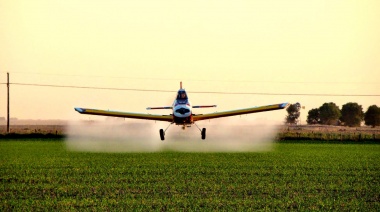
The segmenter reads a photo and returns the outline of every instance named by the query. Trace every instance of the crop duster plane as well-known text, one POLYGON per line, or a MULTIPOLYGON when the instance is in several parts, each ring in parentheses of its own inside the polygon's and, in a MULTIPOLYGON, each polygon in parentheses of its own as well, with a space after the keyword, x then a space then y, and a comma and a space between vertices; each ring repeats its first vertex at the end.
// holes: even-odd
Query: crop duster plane
POLYGON ((74 110, 82 114, 106 116, 128 118, 137 119, 141 119, 170 122, 169 126, 164 130, 160 128, 159 132, 161 140, 165 140, 165 132, 172 124, 181 125, 183 130, 187 127, 191 127, 192 124, 196 125, 201 132, 201 138, 204 140, 206 137, 206 128, 200 129, 196 123, 198 121, 231 116, 254 113, 276 110, 283 109, 287 107, 289 103, 283 103, 264 106, 255 107, 226 111, 203 114, 195 114, 192 112, 192 108, 205 108, 216 107, 216 105, 206 105, 192 106, 188 98, 186 91, 182 87, 182 81, 180 84, 180 89, 178 90, 176 99, 174 101, 172 106, 160 107, 148 107, 147 110, 162 109, 172 109, 172 114, 168 115, 157 115, 140 113, 122 112, 105 110, 82 108, 78 107, 74 110))

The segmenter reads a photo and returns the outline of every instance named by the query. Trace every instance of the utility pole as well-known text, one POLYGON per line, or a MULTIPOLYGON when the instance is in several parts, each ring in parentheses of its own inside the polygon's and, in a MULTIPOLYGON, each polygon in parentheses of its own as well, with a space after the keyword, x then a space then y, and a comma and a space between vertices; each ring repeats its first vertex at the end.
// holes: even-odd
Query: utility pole
POLYGON ((9 72, 7 72, 7 133, 10 133, 10 125, 9 127, 10 123, 10 105, 9 101, 10 103, 9 98, 10 98, 9 95, 10 97, 9 92, 9 72))

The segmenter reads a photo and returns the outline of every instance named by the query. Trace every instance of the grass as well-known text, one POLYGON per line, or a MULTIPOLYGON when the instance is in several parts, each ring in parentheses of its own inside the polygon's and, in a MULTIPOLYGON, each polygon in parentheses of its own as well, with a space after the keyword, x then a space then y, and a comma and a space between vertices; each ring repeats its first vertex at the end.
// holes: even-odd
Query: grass
POLYGON ((276 143, 274 151, 257 153, 188 153, 170 152, 148 153, 95 153, 71 152, 66 150, 64 142, 42 141, 1 141, 0 146, 0 211, 19 210, 154 210, 272 210, 345 210, 380 211, 380 144, 299 143, 276 143))

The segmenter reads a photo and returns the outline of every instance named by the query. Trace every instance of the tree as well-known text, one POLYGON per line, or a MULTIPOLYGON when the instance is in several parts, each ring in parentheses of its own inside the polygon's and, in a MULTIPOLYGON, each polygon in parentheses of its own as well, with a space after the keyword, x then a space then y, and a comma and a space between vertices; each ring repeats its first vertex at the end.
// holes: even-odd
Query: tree
POLYGON ((369 107, 365 113, 364 119, 365 123, 365 125, 374 127, 376 126, 380 126, 380 108, 375 105, 373 105, 369 107))
POLYGON ((320 112, 318 108, 314 108, 314 109, 309 110, 307 118, 307 123, 310 124, 316 124, 320 123, 320 112))
POLYGON ((294 104, 290 104, 287 108, 288 115, 286 117, 286 123, 291 124, 296 124, 298 123, 298 119, 300 115, 300 111, 301 107, 300 103, 296 103, 294 104))
POLYGON ((336 106, 336 104, 332 102, 328 103, 324 103, 319 109, 320 114, 320 118, 321 124, 325 124, 330 125, 337 124, 341 115, 341 113, 338 106, 336 106))
POLYGON ((364 117, 364 113, 361 105, 357 104, 358 103, 349 102, 342 106, 341 115, 340 119, 344 124, 346 126, 353 127, 360 126, 361 122, 362 122, 364 117))

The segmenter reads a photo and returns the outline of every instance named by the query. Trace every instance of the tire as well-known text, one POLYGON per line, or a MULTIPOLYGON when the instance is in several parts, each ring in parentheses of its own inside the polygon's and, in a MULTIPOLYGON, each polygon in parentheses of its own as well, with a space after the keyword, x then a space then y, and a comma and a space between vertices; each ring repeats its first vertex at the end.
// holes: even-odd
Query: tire
POLYGON ((201 132, 201 136, 202 140, 205 140, 206 136, 206 128, 203 128, 201 132))
POLYGON ((162 141, 165 140, 165 133, 163 129, 160 129, 159 134, 160 132, 160 138, 162 141))

